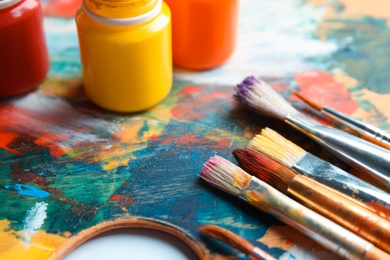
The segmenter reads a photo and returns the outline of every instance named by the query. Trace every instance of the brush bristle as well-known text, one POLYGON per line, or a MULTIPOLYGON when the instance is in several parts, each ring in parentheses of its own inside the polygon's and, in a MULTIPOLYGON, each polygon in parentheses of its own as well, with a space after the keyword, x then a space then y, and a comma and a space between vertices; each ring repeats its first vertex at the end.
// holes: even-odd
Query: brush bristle
POLYGON ((268 158, 261 154, 247 149, 234 149, 233 154, 242 169, 269 184, 284 193, 287 193, 287 190, 290 183, 295 177, 296 173, 284 166, 277 162, 273 160, 268 158))
POLYGON ((285 138, 273 130, 269 128, 265 128, 248 143, 247 148, 256 152, 263 154, 268 157, 272 159, 289 168, 292 168, 307 152, 301 148, 285 138))
POLYGON ((251 177, 250 175, 240 168, 231 162, 217 155, 210 158, 208 162, 205 163, 200 173, 200 177, 212 185, 226 192, 235 196, 239 196, 243 188, 247 184, 251 177))
POLYGON ((232 232, 221 227, 213 225, 205 225, 200 228, 200 232, 211 237, 216 239, 236 249, 245 254, 249 254, 252 250, 254 246, 248 241, 232 232))
POLYGON ((281 95, 276 92, 273 88, 263 81, 253 76, 249 76, 234 88, 236 92, 233 97, 241 104, 259 113, 263 114, 267 116, 274 117, 278 119, 283 121, 289 114, 294 114, 299 113, 296 109, 291 106, 281 95))

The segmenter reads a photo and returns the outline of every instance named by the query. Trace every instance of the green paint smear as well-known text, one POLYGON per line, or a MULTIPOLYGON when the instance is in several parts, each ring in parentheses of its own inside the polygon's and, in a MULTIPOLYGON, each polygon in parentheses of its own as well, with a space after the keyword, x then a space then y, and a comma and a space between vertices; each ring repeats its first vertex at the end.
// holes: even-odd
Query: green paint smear
MULTIPOLYGON (((390 50, 389 46, 390 40, 390 30, 387 25, 387 20, 365 16, 358 18, 352 18, 328 19, 323 21, 322 28, 327 28, 325 32, 327 41, 339 42, 340 50, 329 57, 322 57, 312 60, 313 67, 319 68, 330 73, 335 69, 340 69, 353 78, 358 79, 359 85, 349 89, 350 93, 355 93, 365 88, 374 92, 381 94, 390 94, 390 73, 388 73, 390 62, 390 50)), ((390 125, 386 123, 386 118, 376 110, 375 105, 368 101, 360 100, 359 107, 374 117, 376 122, 383 122, 379 127, 385 130, 390 129, 390 125)), ((329 3, 336 12, 342 15, 344 8, 337 2, 329 3)), ((323 35, 324 30, 320 31, 323 35)))
POLYGON ((325 25, 335 23, 342 26, 335 29, 328 29, 327 34, 328 40, 342 41, 349 38, 350 43, 331 57, 333 66, 342 69, 349 75, 357 79, 363 85, 369 89, 378 93, 385 94, 390 93, 390 86, 389 88, 390 76, 388 70, 390 62, 390 50, 389 46, 390 40, 390 30, 387 26, 387 21, 382 19, 378 19, 370 17, 363 17, 359 19, 352 19, 328 20, 324 21, 325 25))

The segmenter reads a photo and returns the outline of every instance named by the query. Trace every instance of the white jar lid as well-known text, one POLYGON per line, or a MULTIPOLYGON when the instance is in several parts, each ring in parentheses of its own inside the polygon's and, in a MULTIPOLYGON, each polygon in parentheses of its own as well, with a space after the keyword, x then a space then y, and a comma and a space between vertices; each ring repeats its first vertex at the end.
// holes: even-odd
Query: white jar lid
POLYGON ((1 0, 0 3, 0 9, 4 9, 9 7, 21 1, 22 0, 1 0))
POLYGON ((101 23, 114 26, 126 26, 135 25, 146 22, 152 19, 157 16, 160 12, 162 8, 162 0, 159 0, 154 8, 148 12, 138 16, 129 18, 111 18, 105 17, 95 14, 88 9, 84 3, 85 0, 83 0, 83 7, 86 14, 94 20, 101 23))

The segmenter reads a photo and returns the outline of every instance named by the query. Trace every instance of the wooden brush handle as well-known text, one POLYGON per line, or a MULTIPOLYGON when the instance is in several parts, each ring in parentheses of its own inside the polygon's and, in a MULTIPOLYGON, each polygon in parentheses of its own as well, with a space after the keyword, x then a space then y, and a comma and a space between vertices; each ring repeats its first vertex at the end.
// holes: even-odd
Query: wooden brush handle
POLYGON ((390 259, 390 255, 387 253, 376 247, 373 247, 365 254, 364 259, 367 260, 381 260, 390 259))
POLYGON ((321 184, 306 177, 298 174, 290 183, 288 190, 288 194, 289 194, 304 205, 326 217, 342 226, 358 235, 382 249, 390 252, 390 221, 377 215, 373 212, 353 201, 345 198, 345 197, 321 184))

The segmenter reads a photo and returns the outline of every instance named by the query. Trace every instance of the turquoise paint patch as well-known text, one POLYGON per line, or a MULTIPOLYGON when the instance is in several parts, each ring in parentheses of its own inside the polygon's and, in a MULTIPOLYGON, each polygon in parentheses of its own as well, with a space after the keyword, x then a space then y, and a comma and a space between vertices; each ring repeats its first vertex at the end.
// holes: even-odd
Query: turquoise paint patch
POLYGON ((74 19, 66 19, 51 17, 45 17, 44 24, 47 45, 50 58, 50 69, 47 76, 54 78, 81 78, 81 66, 78 39, 75 23, 74 19))
POLYGON ((29 196, 37 198, 45 198, 49 196, 50 194, 49 192, 42 190, 40 190, 32 186, 25 185, 21 184, 16 184, 13 186, 7 185, 3 186, 7 189, 13 189, 17 191, 18 193, 19 194, 25 196, 29 196))

